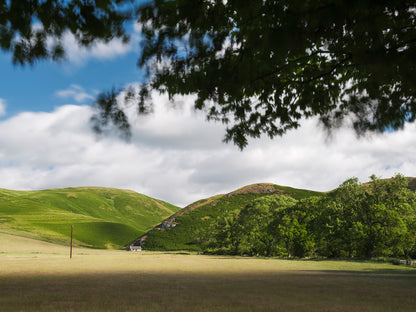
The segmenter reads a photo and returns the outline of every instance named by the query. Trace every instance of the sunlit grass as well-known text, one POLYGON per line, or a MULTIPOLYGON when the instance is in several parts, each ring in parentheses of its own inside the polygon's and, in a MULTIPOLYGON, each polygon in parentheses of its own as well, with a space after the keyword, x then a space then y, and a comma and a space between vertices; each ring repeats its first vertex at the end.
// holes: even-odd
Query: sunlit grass
POLYGON ((165 202, 155 199, 127 190, 93 187, 72 188, 35 191, 15 191, 0 189, 0 232, 42 240, 64 245, 69 238, 71 225, 74 225, 74 244, 85 247, 102 248, 119 248, 136 239, 150 227, 158 223, 178 210, 179 208, 165 202))
POLYGON ((409 267, 380 263, 345 261, 305 261, 231 257, 203 256, 194 254, 134 252, 75 248, 73 259, 69 259, 69 248, 0 234, 0 311, 7 311, 415 311, 416 270, 409 267))

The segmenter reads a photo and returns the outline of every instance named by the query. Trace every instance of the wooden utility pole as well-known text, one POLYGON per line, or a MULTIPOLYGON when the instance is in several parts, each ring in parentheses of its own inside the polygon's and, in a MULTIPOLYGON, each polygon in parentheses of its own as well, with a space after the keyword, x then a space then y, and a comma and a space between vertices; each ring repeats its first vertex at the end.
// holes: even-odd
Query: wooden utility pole
POLYGON ((73 237, 73 225, 71 225, 71 235, 70 250, 70 260, 72 257, 72 251, 73 237))

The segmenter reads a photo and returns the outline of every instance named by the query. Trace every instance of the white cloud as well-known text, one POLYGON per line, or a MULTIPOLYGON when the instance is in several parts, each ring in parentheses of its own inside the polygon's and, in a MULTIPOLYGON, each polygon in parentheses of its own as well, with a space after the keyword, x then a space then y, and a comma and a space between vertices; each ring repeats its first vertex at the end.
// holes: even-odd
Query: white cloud
POLYGON ((133 121, 133 136, 131 144, 110 137, 97 139, 90 129, 89 120, 93 112, 90 106, 65 105, 49 113, 22 113, 0 122, 0 174, 2 178, 0 187, 14 189, 40 189, 56 187, 91 185, 126 188, 182 206, 199 199, 221 193, 225 193, 250 183, 265 182, 323 191, 331 190, 348 178, 355 176, 365 182, 372 173, 382 177, 390 177, 398 172, 408 176, 416 176, 416 149, 415 124, 409 124, 401 131, 359 140, 351 130, 341 129, 329 140, 313 119, 304 121, 300 130, 291 131, 282 138, 251 140, 247 149, 241 152, 234 146, 221 143, 224 132, 222 124, 207 123, 203 114, 192 111, 192 98, 183 97, 178 100, 183 103, 176 109, 171 108, 166 97, 157 95, 155 99, 155 114, 133 118, 134 108, 129 114, 133 121))
POLYGON ((85 101, 86 100, 93 100, 96 98, 92 95, 87 93, 84 89, 84 88, 78 85, 74 84, 71 84, 67 89, 63 90, 59 90, 54 94, 57 96, 61 98, 73 98, 76 102, 80 103, 85 101))
POLYGON ((6 115, 6 102, 5 100, 0 98, 0 117, 6 115))
MULTIPOLYGON (((126 43, 121 38, 115 38, 108 42, 101 41, 97 41, 88 47, 81 46, 77 41, 74 35, 68 31, 62 36, 62 44, 64 48, 66 57, 66 64, 68 61, 71 65, 82 66, 92 59, 107 60, 113 59, 124 55, 132 51, 138 47, 138 43, 140 39, 140 34, 141 29, 134 24, 132 28, 132 32, 130 35, 130 41, 126 43)), ((54 39, 50 38, 51 45, 54 39)))
POLYGON ((79 45, 76 40, 74 35, 68 31, 63 37, 63 45, 66 55, 67 59, 69 62, 79 66, 83 65, 90 59, 97 59, 101 60, 112 59, 118 56, 126 54, 131 51, 131 45, 127 43, 123 43, 121 39, 114 39, 107 43, 103 42, 97 42, 89 47, 84 47, 79 45))

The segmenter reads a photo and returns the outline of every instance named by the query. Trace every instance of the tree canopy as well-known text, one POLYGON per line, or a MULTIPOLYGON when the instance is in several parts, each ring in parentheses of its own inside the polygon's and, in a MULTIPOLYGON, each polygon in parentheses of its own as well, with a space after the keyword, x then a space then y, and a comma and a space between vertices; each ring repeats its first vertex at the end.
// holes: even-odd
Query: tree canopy
POLYGON ((146 67, 149 73, 148 87, 167 92, 171 96, 178 94, 197 94, 195 108, 207 110, 208 119, 220 120, 228 124, 225 141, 232 141, 242 148, 247 144, 247 137, 258 137, 264 133, 272 137, 283 134, 289 129, 298 127, 300 119, 317 115, 327 128, 337 126, 348 116, 353 116, 353 124, 358 133, 400 128, 408 121, 416 119, 416 85, 413 77, 416 67, 416 10, 414 1, 358 1, 332 1, 328 0, 306 1, 289 0, 213 1, 176 0, 170 1, 156 0, 139 9, 139 22, 143 24, 145 39, 139 65, 146 67))
MULTIPOLYGON (((155 0, 139 5, 135 15, 143 30, 142 52, 137 64, 146 70, 147 76, 136 98, 142 112, 151 90, 167 92, 172 99, 177 95, 196 94, 195 108, 206 111, 208 119, 221 121, 227 125, 225 140, 233 142, 243 149, 247 144, 247 139, 265 134, 271 137, 284 134, 287 130, 299 127, 302 118, 318 117, 328 130, 340 126, 346 119, 351 120, 357 133, 399 129, 416 118, 416 86, 414 75, 416 68, 416 7, 414 1, 360 0, 345 1, 321 0, 311 1, 289 0, 253 0, 249 1, 227 0, 155 0)), ((0 47, 12 53, 17 64, 32 63, 39 58, 63 56, 63 51, 59 42, 49 50, 45 43, 48 36, 60 38, 66 29, 74 33, 81 44, 88 44, 97 38, 107 40, 115 36, 124 36, 123 22, 131 17, 121 9, 126 0, 74 1, 4 1, 0 2, 0 47), (41 23, 41 28, 31 27, 37 21, 41 23)), ((97 106, 105 112, 100 115, 106 124, 110 119, 126 131, 125 119, 118 109, 112 93, 108 93, 108 105, 103 104, 106 97, 104 92, 97 106)))
POLYGON ((314 196, 297 200, 285 195, 274 194, 259 198, 232 214, 224 214, 212 221, 214 225, 206 229, 206 235, 201 235, 198 243, 205 252, 212 253, 270 256, 303 257, 307 256, 330 257, 355 257, 362 258, 385 257, 416 257, 416 193, 407 188, 408 180, 400 174, 390 179, 381 180, 372 175, 370 183, 359 184, 358 179, 354 178, 347 180, 335 190, 323 196, 318 197, 314 196))
POLYGON ((56 60, 61 59, 66 55, 60 39, 68 31, 75 35, 76 40, 80 45, 87 46, 97 40, 108 41, 116 37, 128 40, 123 23, 132 16, 125 8, 129 0, 76 0, 68 1, 46 0, 35 0, 13 1, 0 0, 0 49, 12 53, 14 64, 24 65, 28 64, 33 65, 37 60, 50 58, 56 60))

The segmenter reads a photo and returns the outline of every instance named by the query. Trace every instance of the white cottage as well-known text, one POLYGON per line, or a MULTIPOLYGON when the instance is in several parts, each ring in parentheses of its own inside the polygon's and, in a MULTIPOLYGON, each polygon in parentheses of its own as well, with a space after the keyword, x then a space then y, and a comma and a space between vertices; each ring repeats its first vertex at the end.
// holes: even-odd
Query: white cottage
POLYGON ((141 246, 130 245, 130 251, 141 251, 141 246))

